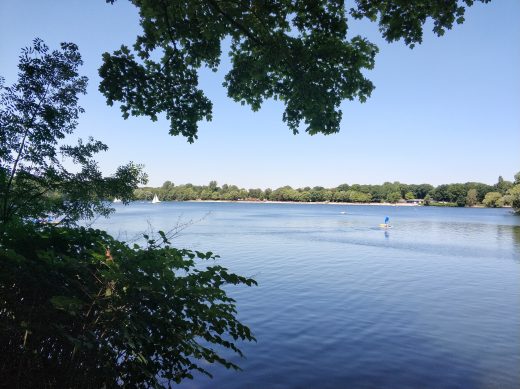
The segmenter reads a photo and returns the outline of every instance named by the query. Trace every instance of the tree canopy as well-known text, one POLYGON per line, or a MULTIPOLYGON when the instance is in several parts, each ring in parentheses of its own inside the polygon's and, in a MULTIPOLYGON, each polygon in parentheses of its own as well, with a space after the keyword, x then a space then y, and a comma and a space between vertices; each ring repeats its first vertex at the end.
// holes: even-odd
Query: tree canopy
MULTIPOLYGON (((348 5, 342 0, 239 0, 186 0, 180 1, 130 0, 139 10, 142 31, 131 48, 125 45, 115 52, 103 54, 103 63, 99 71, 102 80, 99 88, 106 98, 109 105, 120 102, 123 116, 147 116, 155 121, 163 113, 170 122, 170 135, 184 135, 191 143, 197 138, 198 122, 212 118, 212 103, 199 87, 197 70, 204 66, 216 71, 221 61, 223 40, 230 39, 229 57, 232 67, 224 78, 229 98, 258 110, 266 99, 276 99, 282 101, 285 107, 282 119, 295 134, 303 129, 310 134, 331 134, 339 131, 342 114, 340 107, 341 101, 357 99, 364 103, 375 87, 365 75, 365 71, 374 68, 377 46, 364 37, 350 33, 348 19, 366 19, 377 23, 384 39, 389 42, 403 39, 406 45, 411 47, 422 42, 424 25, 429 20, 433 20, 433 32, 440 37, 456 23, 463 23, 466 9, 477 1, 486 3, 491 0, 421 0, 411 1, 389 0, 357 0, 348 5)), ((117 0, 105 0, 111 4, 117 0)))
POLYGON ((508 194, 510 197, 511 204, 513 208, 516 213, 520 214, 520 171, 514 175, 514 186, 510 189, 508 190, 508 194))
POLYGON ((76 388, 161 387, 192 377, 193 370, 208 374, 207 363, 217 363, 229 368, 239 369, 236 364, 220 355, 224 348, 242 356, 236 342, 255 340, 250 330, 237 319, 235 302, 227 293, 232 285, 255 285, 255 280, 234 274, 214 263, 218 256, 208 253, 177 249, 171 246, 169 234, 145 235, 141 245, 118 241, 104 232, 79 226, 74 222, 100 214, 107 215, 112 211, 106 200, 116 196, 129 202, 138 183, 147 182, 140 166, 131 163, 121 167, 111 177, 103 177, 93 156, 108 147, 92 139, 70 147, 63 142, 75 129, 82 109, 78 105, 78 95, 85 93, 87 79, 77 73, 82 63, 77 46, 71 43, 62 44, 61 49, 52 51, 38 38, 32 47, 24 49, 20 57, 18 81, 10 87, 0 86, 0 347, 0 368, 1 386, 17 388, 43 387, 76 388), (62 218, 60 227, 36 220, 51 214, 62 218), (71 159, 74 172, 66 169, 63 159, 71 159))
POLYGON ((273 190, 256 188, 246 189, 233 185, 225 184, 219 187, 217 181, 212 181, 207 185, 195 185, 191 184, 177 185, 168 180, 159 188, 142 187, 135 190, 134 194, 137 199, 144 200, 150 200, 157 194, 161 200, 174 201, 199 200, 217 200, 234 201, 241 200, 258 201, 329 202, 369 203, 400 202, 407 200, 424 200, 424 204, 433 205, 456 206, 476 206, 482 204, 489 206, 495 206, 512 205, 520 185, 516 185, 503 194, 496 191, 497 186, 502 182, 508 182, 499 179, 498 184, 492 185, 475 182, 444 184, 435 187, 429 184, 408 184, 397 182, 386 182, 381 185, 342 184, 334 188, 315 187, 293 188, 287 185, 273 190), (496 197, 494 201, 488 200, 494 196, 496 197), (494 191, 494 195, 486 195, 494 191))
POLYGON ((103 177, 94 159, 94 154, 109 149, 106 145, 91 138, 85 142, 80 139, 76 145, 65 145, 66 137, 74 132, 83 109, 78 104, 78 96, 86 92, 87 78, 79 75, 78 70, 83 63, 76 44, 63 43, 60 50, 51 50, 39 39, 35 39, 32 46, 22 50, 19 63, 18 81, 11 86, 0 86, 0 220, 3 225, 15 218, 41 218, 51 213, 67 222, 73 222, 81 218, 90 218, 97 214, 107 215, 111 210, 103 200, 117 196, 126 200, 131 199, 136 186, 147 182, 140 166, 132 163, 119 167, 112 177, 103 177), (73 162, 76 172, 66 168, 66 160, 73 162))

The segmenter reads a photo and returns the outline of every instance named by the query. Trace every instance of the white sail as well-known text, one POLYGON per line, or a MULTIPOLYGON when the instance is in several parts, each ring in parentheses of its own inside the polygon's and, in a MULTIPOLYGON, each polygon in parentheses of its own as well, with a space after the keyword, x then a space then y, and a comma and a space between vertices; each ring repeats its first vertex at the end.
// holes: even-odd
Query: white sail
POLYGON ((118 203, 122 202, 120 198, 119 200, 116 196, 116 198, 114 198, 113 203, 118 203))
POLYGON ((161 201, 159 200, 157 195, 154 195, 154 197, 152 201, 153 204, 158 203, 161 201))

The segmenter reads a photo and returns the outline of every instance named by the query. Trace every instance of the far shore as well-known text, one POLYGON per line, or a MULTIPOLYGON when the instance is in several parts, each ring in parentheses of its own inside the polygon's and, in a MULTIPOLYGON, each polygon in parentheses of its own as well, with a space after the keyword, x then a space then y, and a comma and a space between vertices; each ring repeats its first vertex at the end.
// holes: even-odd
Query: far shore
POLYGON ((277 204, 307 204, 338 205, 369 206, 406 206, 411 207, 418 206, 422 206, 424 205, 409 203, 378 203, 374 202, 366 203, 339 202, 309 202, 289 201, 251 200, 185 200, 184 202, 198 202, 221 203, 254 203, 277 204))
MULTIPOLYGON (((287 201, 255 200, 199 200, 163 200, 160 202, 183 202, 206 203, 238 203, 261 204, 303 204, 310 205, 314 204, 327 205, 352 206, 381 206, 404 207, 442 207, 444 206, 434 205, 425 206, 424 204, 406 203, 393 203, 383 202, 379 203, 375 202, 364 203, 342 202, 309 202, 287 201)), ((476 208, 489 209, 489 208, 479 204, 471 207, 452 207, 455 208, 476 208)), ((499 208, 511 208, 511 206, 496 207, 499 208)))
MULTIPOLYGON (((436 207, 443 208, 447 207, 452 208, 468 208, 491 209, 490 207, 485 207, 484 205, 480 204, 472 206, 467 206, 461 207, 450 205, 444 205, 431 204, 427 206, 423 204, 411 203, 396 203, 380 202, 382 203, 374 202, 365 203, 343 202, 310 202, 288 201, 255 200, 202 200, 198 199, 196 200, 162 200, 159 202, 182 202, 205 203, 235 203, 258 204, 302 204, 311 205, 315 204, 326 205, 353 206, 380 206, 403 207, 436 207)), ((503 205, 505 206, 495 208, 513 208, 509 205, 503 205)), ((134 200, 140 202, 149 202, 149 200, 134 200)))

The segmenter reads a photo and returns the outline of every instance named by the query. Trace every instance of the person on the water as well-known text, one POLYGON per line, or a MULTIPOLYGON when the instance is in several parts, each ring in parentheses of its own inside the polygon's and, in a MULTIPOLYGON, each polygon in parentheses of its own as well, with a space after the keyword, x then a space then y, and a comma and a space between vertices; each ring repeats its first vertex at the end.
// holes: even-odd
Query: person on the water
POLYGON ((387 216, 386 215, 384 224, 387 226, 389 225, 389 217, 387 216))

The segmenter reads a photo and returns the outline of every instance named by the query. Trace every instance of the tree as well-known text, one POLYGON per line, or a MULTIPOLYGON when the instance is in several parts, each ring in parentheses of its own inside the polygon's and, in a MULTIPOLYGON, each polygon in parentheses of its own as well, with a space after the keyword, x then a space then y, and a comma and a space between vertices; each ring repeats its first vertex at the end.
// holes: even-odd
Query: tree
POLYGON ((58 145, 76 129, 79 114, 84 111, 78 104, 78 95, 86 92, 87 79, 78 75, 78 69, 82 62, 77 46, 70 43, 63 43, 60 50, 50 51, 41 40, 35 39, 32 47, 23 49, 20 57, 18 82, 9 87, 0 86, 0 184, 0 221, 4 227, 13 219, 40 218, 52 214, 57 217, 62 217, 64 223, 72 223, 81 218, 90 218, 97 214, 109 215, 111 209, 103 200, 117 197, 127 201, 131 199, 137 184, 147 182, 140 166, 132 163, 119 167, 113 177, 103 178, 93 157, 98 152, 107 150, 107 146, 90 138, 86 143, 80 140, 76 146, 58 145), (79 172, 73 173, 65 168, 64 159, 70 159, 79 172))
POLYGON ((508 190, 512 188, 513 184, 513 183, 509 181, 505 181, 502 176, 499 176, 497 184, 495 184, 495 189, 503 195, 506 194, 508 190))
POLYGON ((466 199, 466 205, 469 207, 471 207, 477 204, 477 190, 475 189, 470 189, 467 194, 466 199))
POLYGON ((418 185, 410 185, 410 191, 414 193, 416 199, 424 199, 425 196, 430 192, 434 190, 433 186, 429 184, 420 184, 418 185))
POLYGON ((519 172, 515 174, 514 179, 514 184, 516 185, 520 185, 520 172, 519 172))
POLYGON ((510 196, 510 202, 513 209, 516 213, 520 213, 520 184, 516 185, 508 191, 508 195, 510 196))
POLYGON ((172 183, 172 182, 168 180, 164 182, 161 188, 164 190, 170 190, 175 187, 174 183, 172 183))
POLYGON ((466 189, 464 185, 459 183, 454 183, 456 184, 452 184, 448 185, 448 189, 447 189, 449 197, 449 201, 454 202, 460 207, 464 207, 466 203, 467 190, 466 189))
POLYGON ((503 206, 502 197, 502 195, 498 192, 491 192, 487 193, 483 201, 483 204, 487 207, 493 207, 491 208, 499 207, 503 206))
POLYGON ((248 193, 248 197, 250 198, 257 199, 261 200, 264 197, 263 192, 261 189, 257 188, 258 189, 249 189, 248 193))
MULTIPOLYGON (((139 183, 144 183, 146 178, 138 165, 130 164, 118 169, 114 176, 103 178, 92 155, 107 148, 94 140, 74 146, 59 146, 63 139, 75 129, 81 108, 77 104, 79 94, 84 93, 87 80, 78 74, 81 57, 75 44, 63 43, 60 50, 50 52, 41 40, 35 40, 32 48, 24 49, 20 58, 18 83, 0 90, 0 350, 0 376, 5 387, 54 387, 73 388, 158 387, 192 377, 193 369, 208 374, 205 363, 217 363, 236 370, 238 366, 220 355, 223 349, 242 355, 235 342, 254 339, 248 327, 237 320, 235 301, 225 293, 231 285, 255 285, 254 280, 236 275, 213 263, 218 258, 213 254, 174 249, 169 241, 170 235, 160 231, 157 236, 144 235, 143 245, 130 246, 101 231, 77 226, 73 222, 99 213, 108 215, 111 211, 104 200, 114 195, 128 201, 139 183), (52 213, 64 217, 65 225, 59 227, 33 222, 34 218, 52 213), (79 169, 78 173, 67 172, 60 157, 69 157, 79 169)), ((186 184, 187 198, 196 194, 194 185, 186 184)), ((156 189, 144 188, 140 191, 145 196, 156 189)), ((167 182, 163 189, 177 190, 167 182)))
POLYGON ((494 191, 494 187, 486 184, 475 182, 470 182, 465 184, 465 186, 468 190, 471 189, 476 189, 477 193, 477 200, 478 202, 482 202, 485 196, 488 192, 494 191))
POLYGON ((349 190, 350 188, 351 187, 347 184, 343 184, 339 185, 336 189, 338 190, 336 191, 341 191, 345 192, 349 190))
POLYGON ((401 193, 399 192, 391 192, 393 193, 389 193, 386 199, 389 203, 397 203, 400 199, 401 201, 401 193))
POLYGON ((520 172, 518 172, 514 177, 515 181, 514 182, 515 185, 510 189, 509 188, 508 194, 510 197, 511 206, 515 212, 520 214, 520 172))
POLYGON ((432 201, 431 197, 428 193, 424 198, 424 204, 425 206, 429 206, 431 205, 431 201, 432 201))
POLYGON ((315 187, 310 191, 309 192, 309 198, 311 202, 317 202, 330 201, 331 197, 331 196, 330 192, 326 191, 325 188, 321 187, 315 187))
POLYGON ((449 185, 445 184, 436 187, 431 193, 431 197, 436 201, 451 201, 451 199, 448 192, 449 185))
POLYGON ((406 192, 408 193, 405 193, 405 199, 407 200, 411 200, 415 198, 414 193, 410 192, 406 192))
MULTIPOLYGON (((109 105, 120 102, 123 116, 147 116, 155 121, 159 114, 165 114, 170 123, 170 135, 182 134, 192 143, 197 137, 198 121, 211 120, 212 103, 199 88, 197 70, 204 66, 216 71, 220 63, 222 40, 229 38, 231 42, 229 53, 232 67, 224 79, 229 97, 238 102, 250 105, 253 110, 258 110, 266 99, 279 99, 285 106, 283 120, 295 134, 303 129, 310 134, 338 132, 343 113, 339 108, 341 101, 357 99, 364 103, 375 87, 365 76, 365 69, 373 69, 378 48, 364 37, 348 35, 347 17, 377 21, 384 38, 390 43, 401 39, 410 47, 422 42, 424 24, 431 18, 434 34, 441 36, 456 23, 463 23, 466 7, 471 6, 475 0, 427 0, 407 1, 385 0, 356 0, 348 10, 344 1, 326 0, 302 1, 250 1, 236 2, 216 0, 194 0, 172 1, 141 0, 133 2, 139 9, 142 34, 138 36, 132 49, 124 45, 112 54, 103 53, 103 64, 99 70, 101 78, 100 90, 105 96, 109 105)), ((491 0, 476 0, 486 4, 491 0)), ((116 0, 105 0, 112 4, 116 0)))
POLYGON ((349 195, 348 191, 336 191, 334 194, 333 201, 340 202, 346 202, 350 201, 349 195))
POLYGON ((354 202, 368 203, 372 199, 370 194, 368 194, 353 190, 349 190, 348 192, 347 190, 349 201, 354 202))

